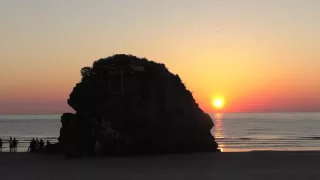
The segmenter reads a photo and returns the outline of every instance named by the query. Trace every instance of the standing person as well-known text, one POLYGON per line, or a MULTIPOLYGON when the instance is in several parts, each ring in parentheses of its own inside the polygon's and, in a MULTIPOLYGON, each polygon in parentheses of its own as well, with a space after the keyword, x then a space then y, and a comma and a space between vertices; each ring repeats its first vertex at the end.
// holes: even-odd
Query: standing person
POLYGON ((39 145, 39 140, 40 139, 36 138, 35 145, 35 151, 38 151, 39 149, 40 143, 39 145))
POLYGON ((50 144, 49 140, 47 140, 46 145, 47 152, 51 153, 55 150, 52 150, 51 143, 50 144))
POLYGON ((28 150, 26 151, 31 152, 32 152, 32 150, 33 140, 31 140, 29 144, 28 150))
POLYGON ((51 143, 50 143, 48 139, 46 143, 46 148, 50 148, 49 147, 51 143))
POLYGON ((42 139, 40 139, 39 146, 40 150, 41 149, 44 147, 44 143, 42 139))
POLYGON ((9 142, 10 153, 11 152, 13 152, 13 142, 12 137, 10 137, 9 142))
POLYGON ((13 152, 17 152, 17 146, 18 142, 15 137, 13 140, 13 152))
POLYGON ((2 139, 0 137, 0 152, 2 152, 2 139))
POLYGON ((30 152, 35 152, 35 145, 36 147, 35 143, 36 143, 34 138, 33 138, 30 143, 28 150, 30 152))

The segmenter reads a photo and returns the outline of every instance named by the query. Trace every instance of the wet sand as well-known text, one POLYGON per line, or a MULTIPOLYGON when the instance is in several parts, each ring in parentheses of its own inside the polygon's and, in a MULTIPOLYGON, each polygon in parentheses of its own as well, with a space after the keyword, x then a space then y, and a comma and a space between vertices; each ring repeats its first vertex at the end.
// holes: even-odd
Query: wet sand
POLYGON ((199 180, 206 179, 210 180, 215 179, 220 180, 224 179, 265 180, 273 179, 308 180, 316 180, 320 179, 320 152, 255 152, 233 153, 206 153, 184 154, 171 154, 151 156, 119 157, 97 158, 65 159, 54 155, 50 155, 23 153, 0 153, 0 179, 21 180, 30 179, 34 180, 69 179, 80 180, 84 179, 97 180, 104 179, 111 180, 115 179, 138 180, 167 180, 171 179, 178 180, 187 180, 192 179, 199 180))

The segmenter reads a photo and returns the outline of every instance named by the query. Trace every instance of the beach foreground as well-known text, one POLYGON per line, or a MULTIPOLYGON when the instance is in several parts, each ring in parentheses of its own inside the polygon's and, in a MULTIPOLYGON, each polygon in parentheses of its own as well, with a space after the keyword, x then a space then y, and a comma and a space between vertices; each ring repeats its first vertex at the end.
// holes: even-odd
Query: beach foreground
POLYGON ((233 153, 206 153, 184 154, 173 154, 150 156, 120 157, 96 158, 65 159, 54 155, 50 155, 23 153, 0 153, 0 175, 1 179, 21 180, 22 179, 42 180, 61 179, 89 179, 93 180, 106 179, 110 180, 115 179, 141 180, 145 179, 166 180, 170 179, 179 180, 194 179, 198 180, 203 179, 258 179, 262 180, 267 179, 285 179, 296 180, 301 179, 305 180, 310 179, 320 179, 320 152, 255 152, 233 153))

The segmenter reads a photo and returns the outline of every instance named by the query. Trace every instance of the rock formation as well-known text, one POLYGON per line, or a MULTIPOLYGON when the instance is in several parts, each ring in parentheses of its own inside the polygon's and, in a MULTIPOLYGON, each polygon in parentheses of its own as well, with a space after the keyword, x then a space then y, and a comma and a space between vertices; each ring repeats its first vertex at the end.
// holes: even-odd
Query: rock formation
POLYGON ((209 131, 213 126, 213 122, 208 114, 203 112, 195 101, 191 92, 187 90, 185 86, 181 81, 180 77, 169 72, 165 65, 144 59, 129 55, 115 55, 113 56, 95 61, 92 67, 85 67, 81 69, 81 73, 82 77, 81 82, 77 83, 70 95, 68 103, 76 112, 75 114, 67 113, 63 114, 61 120, 62 124, 59 140, 60 151, 67 153, 83 155, 97 154, 104 155, 147 154, 167 152, 199 152, 208 151, 212 152, 217 151, 217 143, 209 131))

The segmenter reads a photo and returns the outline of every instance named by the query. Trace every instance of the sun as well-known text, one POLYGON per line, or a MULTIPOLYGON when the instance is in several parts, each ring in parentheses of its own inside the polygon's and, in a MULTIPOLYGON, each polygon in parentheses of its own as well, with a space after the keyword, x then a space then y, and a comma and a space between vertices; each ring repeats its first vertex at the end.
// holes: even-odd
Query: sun
POLYGON ((213 100, 213 104, 212 104, 214 108, 219 109, 223 108, 224 104, 224 100, 221 98, 214 98, 213 100))

